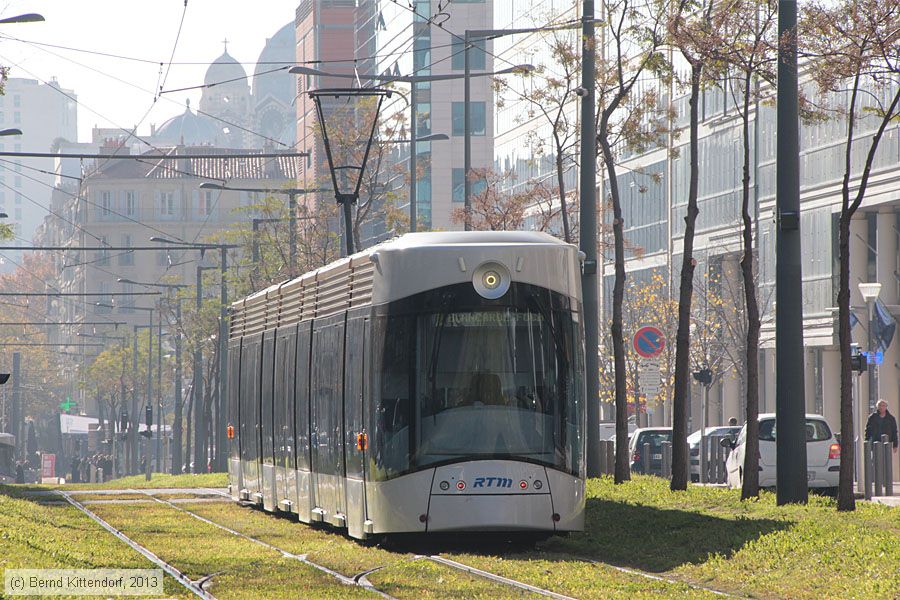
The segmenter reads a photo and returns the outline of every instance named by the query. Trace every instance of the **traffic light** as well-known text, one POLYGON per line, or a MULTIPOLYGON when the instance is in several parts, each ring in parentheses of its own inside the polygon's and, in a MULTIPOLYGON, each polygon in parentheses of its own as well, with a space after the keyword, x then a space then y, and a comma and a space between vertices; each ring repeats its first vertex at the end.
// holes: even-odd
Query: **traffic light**
POLYGON ((856 343, 851 343, 851 370, 861 373, 859 374, 866 372, 868 367, 867 354, 860 351, 860 346, 856 343))
POLYGON ((125 440, 127 436, 127 432, 129 423, 128 415, 127 411, 123 411, 120 416, 120 427, 121 439, 125 440))
POLYGON ((712 381, 712 373, 710 369, 706 368, 697 371, 692 373, 695 380, 704 385, 711 385, 712 381))
POLYGON ((152 433, 151 429, 152 425, 153 414, 152 405, 148 404, 145 410, 145 418, 146 430, 139 434, 149 439, 152 437, 152 433))

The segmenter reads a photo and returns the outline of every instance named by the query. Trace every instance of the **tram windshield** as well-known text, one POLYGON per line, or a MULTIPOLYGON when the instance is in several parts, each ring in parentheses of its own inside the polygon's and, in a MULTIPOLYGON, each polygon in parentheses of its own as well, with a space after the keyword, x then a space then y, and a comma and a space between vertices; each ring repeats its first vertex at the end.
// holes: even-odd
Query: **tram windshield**
POLYGON ((452 286, 398 306, 399 312, 378 318, 377 332, 384 352, 377 352, 376 387, 381 393, 375 416, 374 478, 387 478, 430 466, 474 459, 514 459, 537 463, 576 474, 581 472, 583 374, 580 326, 565 297, 531 285, 515 284, 501 300, 486 300, 471 291, 471 286, 452 286))

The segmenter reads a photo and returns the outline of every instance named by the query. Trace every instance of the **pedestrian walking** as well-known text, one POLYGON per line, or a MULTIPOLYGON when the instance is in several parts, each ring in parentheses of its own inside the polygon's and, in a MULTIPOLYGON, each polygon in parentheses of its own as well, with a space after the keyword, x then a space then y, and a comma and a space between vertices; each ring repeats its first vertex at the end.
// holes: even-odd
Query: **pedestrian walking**
POLYGON ((892 444, 894 453, 898 453, 898 429, 896 419, 887 409, 887 403, 884 399, 880 399, 876 404, 876 410, 869 416, 865 430, 865 439, 872 442, 881 441, 881 435, 887 435, 892 444))

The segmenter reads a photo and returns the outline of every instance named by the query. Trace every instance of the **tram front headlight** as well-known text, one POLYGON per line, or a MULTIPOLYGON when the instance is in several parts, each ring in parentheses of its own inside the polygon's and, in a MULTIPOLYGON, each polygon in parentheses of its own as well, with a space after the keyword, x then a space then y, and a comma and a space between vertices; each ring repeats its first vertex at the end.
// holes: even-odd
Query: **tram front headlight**
POLYGON ((490 261, 482 264, 474 271, 472 282, 477 293, 484 298, 493 300, 501 297, 508 291, 511 284, 511 278, 509 270, 502 263, 490 261))

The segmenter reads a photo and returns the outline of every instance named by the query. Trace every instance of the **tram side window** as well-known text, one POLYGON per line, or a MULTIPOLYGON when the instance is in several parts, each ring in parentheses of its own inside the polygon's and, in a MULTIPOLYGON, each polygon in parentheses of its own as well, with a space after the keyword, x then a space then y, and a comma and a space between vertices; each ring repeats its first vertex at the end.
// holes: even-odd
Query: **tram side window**
POLYGON ((381 366, 375 370, 381 381, 376 381, 376 389, 380 389, 380 400, 375 407, 374 426, 376 435, 375 443, 370 445, 371 450, 370 459, 374 464, 370 472, 372 479, 385 479, 409 469, 409 421, 411 389, 410 366, 413 337, 413 320, 409 317, 398 317, 390 320, 380 318, 375 325, 381 330, 375 339, 383 340, 383 347, 377 350, 376 359, 380 358, 381 366), (390 322, 390 331, 387 336, 385 329, 390 322))

